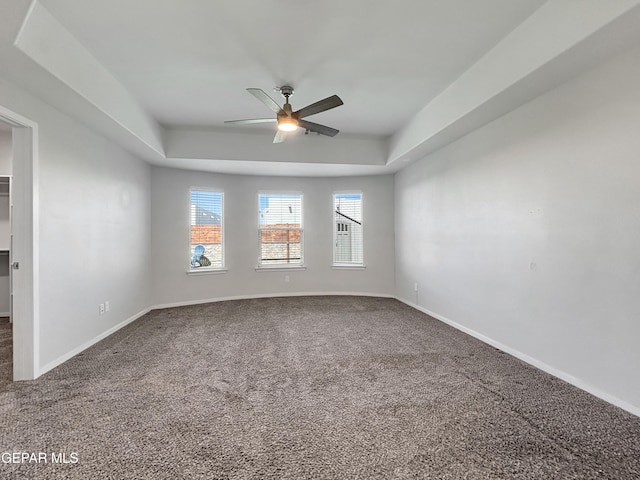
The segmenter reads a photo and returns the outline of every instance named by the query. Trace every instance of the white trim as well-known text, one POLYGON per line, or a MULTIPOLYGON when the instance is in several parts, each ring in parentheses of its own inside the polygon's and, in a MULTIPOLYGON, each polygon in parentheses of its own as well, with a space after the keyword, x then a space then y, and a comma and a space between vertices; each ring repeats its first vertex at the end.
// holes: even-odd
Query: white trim
POLYGON ((331 268, 337 270, 365 270, 366 266, 362 264, 334 264, 336 263, 332 264, 331 268))
POLYGON ((257 195, 273 195, 292 196, 303 195, 303 191, 301 190, 274 189, 262 190, 262 189, 257 191, 257 195))
POLYGON ((192 275, 195 276, 203 275, 218 274, 223 274, 228 272, 228 269, 224 268, 216 268, 214 269, 190 270, 185 273, 190 276, 192 275))
POLYGON ((13 44, 16 48, 20 41, 25 29, 27 24, 30 20, 38 0, 31 0, 29 7, 23 19, 17 34, 16 35, 13 44))
POLYGON ((234 300, 282 297, 311 296, 359 296, 389 298, 396 298, 392 295, 386 294, 359 292, 301 292, 295 293, 288 292, 284 293, 243 295, 177 302, 166 304, 159 304, 147 308, 109 329, 99 335, 41 367, 37 373, 36 377, 42 375, 69 360, 86 349, 111 335, 127 325, 140 318, 153 310, 211 303, 234 300))
POLYGON ((485 343, 519 359, 545 372, 566 382, 603 400, 620 408, 640 417, 640 407, 631 404, 599 389, 570 374, 545 363, 537 359, 501 343, 476 331, 455 322, 445 317, 418 305, 410 301, 396 296, 395 298, 403 303, 447 324, 460 331, 470 335, 485 343))
POLYGON ((395 295, 378 293, 362 292, 282 292, 280 293, 241 295, 195 300, 191 300, 179 302, 175 302, 164 304, 158 304, 151 307, 151 310, 179 307, 236 300, 285 297, 312 296, 352 296, 373 297, 388 298, 395 299, 395 295))
POLYGON ((640 417, 640 408, 605 392, 569 374, 499 342, 478 332, 453 321, 403 298, 393 295, 380 293, 360 292, 278 292, 280 293, 240 295, 158 304, 151 306, 99 335, 93 339, 85 343, 44 366, 38 371, 37 376, 44 374, 68 360, 79 353, 153 310, 221 302, 226 301, 250 299, 307 296, 352 296, 393 298, 454 328, 519 359, 530 365, 543 371, 622 409, 640 417))
POLYGON ((305 270, 308 268, 304 265, 294 264, 289 265, 285 264, 268 264, 270 265, 258 266, 254 268, 256 272, 275 271, 282 271, 301 270, 305 270))
MULTIPOLYGON (((14 207, 13 224, 14 252, 18 255, 12 255, 12 260, 20 262, 20 279, 14 272, 12 280, 14 290, 13 303, 13 380, 34 380, 38 375, 40 346, 39 337, 39 177, 39 132, 37 123, 14 112, 0 105, 0 120, 12 125, 13 177, 13 203, 14 207)), ((35 0, 29 9, 34 8, 35 0)))
POLYGON ((38 376, 42 375, 69 360, 73 357, 102 340, 129 324, 151 311, 151 308, 147 308, 138 313, 118 324, 103 332, 97 336, 41 367, 38 372, 38 376))

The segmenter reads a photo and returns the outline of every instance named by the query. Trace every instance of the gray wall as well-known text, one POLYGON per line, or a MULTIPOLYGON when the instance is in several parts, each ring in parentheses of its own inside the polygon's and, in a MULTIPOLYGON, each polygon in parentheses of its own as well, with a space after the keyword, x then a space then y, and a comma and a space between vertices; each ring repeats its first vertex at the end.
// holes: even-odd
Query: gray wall
POLYGON ((389 295, 394 293, 393 176, 326 178, 260 177, 201 173, 154 167, 152 171, 152 253, 153 257, 152 292, 152 305, 168 305, 223 298, 262 295, 338 292, 389 295), (302 271, 256 271, 258 246, 258 216, 257 193, 263 191, 299 191, 303 193, 305 262, 307 269, 302 271), (186 275, 189 258, 189 190, 191 186, 220 188, 225 194, 226 257, 227 273, 211 275, 186 275), (365 270, 337 270, 331 268, 333 251, 333 227, 332 192, 343 190, 363 191, 364 242, 365 270), (291 282, 285 282, 285 275, 289 275, 291 282))
POLYGON ((11 127, 7 124, 2 124, 0 130, 0 175, 12 175, 12 138, 11 127))
POLYGON ((398 296, 522 357, 609 400, 640 412, 640 384, 638 380, 640 325, 640 247, 640 51, 636 50, 621 56, 543 96, 398 173, 395 182, 396 276, 398 296))
POLYGON ((36 196, 39 209, 39 260, 40 326, 40 368, 51 366, 75 352, 109 330, 145 310, 149 306, 150 220, 150 167, 107 140, 8 82, 0 82, 0 104, 39 124, 39 191, 36 196), (101 316, 98 312, 98 304, 110 299, 111 311, 101 316))

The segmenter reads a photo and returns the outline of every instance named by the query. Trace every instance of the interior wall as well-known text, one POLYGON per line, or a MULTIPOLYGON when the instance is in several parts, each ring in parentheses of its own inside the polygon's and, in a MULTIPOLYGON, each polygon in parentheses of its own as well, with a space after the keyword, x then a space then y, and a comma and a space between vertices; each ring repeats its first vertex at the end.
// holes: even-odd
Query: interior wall
POLYGON ((385 295, 394 295, 393 176, 321 178, 265 177, 203 173, 155 167, 152 170, 152 305, 170 305, 245 296, 285 295, 307 293, 351 293, 385 295), (303 193, 304 258, 306 270, 276 271, 256 271, 258 248, 258 191, 298 191, 303 193), (203 275, 187 275, 189 260, 189 215, 190 207, 189 190, 191 186, 217 188, 224 191, 225 223, 226 273, 203 275), (332 192, 346 190, 363 191, 364 255, 365 269, 332 269, 333 241, 333 215, 332 192), (285 283, 285 275, 289 275, 290 281, 285 283))
POLYGON ((7 129, 0 128, 0 175, 12 175, 12 136, 11 127, 7 124, 7 129))
POLYGON ((548 93, 396 174, 395 186, 396 276, 398 296, 526 359, 610 401, 640 414, 640 384, 637 380, 640 358, 638 313, 640 309, 640 213, 640 50, 630 51, 548 93))
POLYGON ((39 207, 39 330, 39 370, 47 370, 81 350, 106 333, 143 312, 149 306, 150 216, 150 166, 14 85, 0 79, 0 105, 39 124, 39 161, 38 165, 39 187, 35 197, 39 207), (110 311, 100 316, 98 305, 106 300, 110 301, 110 311))

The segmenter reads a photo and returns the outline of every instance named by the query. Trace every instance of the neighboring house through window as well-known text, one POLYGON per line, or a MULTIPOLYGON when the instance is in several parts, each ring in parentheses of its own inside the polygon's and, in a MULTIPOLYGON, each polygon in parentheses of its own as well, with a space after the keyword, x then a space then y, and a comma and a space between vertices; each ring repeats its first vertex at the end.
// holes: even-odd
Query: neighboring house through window
POLYGON ((219 191, 191 188, 190 229, 190 270, 215 269, 224 269, 224 225, 223 192, 219 191))
POLYGON ((363 259, 363 235, 362 212, 362 193, 337 193, 333 195, 334 199, 334 265, 353 266, 361 266, 364 264, 363 259))
POLYGON ((260 193, 258 197, 259 207, 259 241, 258 264, 263 267, 274 266, 303 266, 302 194, 260 193))

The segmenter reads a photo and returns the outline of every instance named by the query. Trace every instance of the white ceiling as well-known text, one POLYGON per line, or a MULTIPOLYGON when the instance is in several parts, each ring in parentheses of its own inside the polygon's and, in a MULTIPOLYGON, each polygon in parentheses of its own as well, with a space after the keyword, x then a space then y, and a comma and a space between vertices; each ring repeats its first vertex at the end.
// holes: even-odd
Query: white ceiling
POLYGON ((394 2, 382 0, 71 0, 0 0, 0 63, 14 67, 6 70, 8 78, 90 125, 154 164, 235 173, 336 175, 392 173, 414 159, 505 113, 585 68, 623 45, 636 34, 614 43, 598 33, 639 31, 637 0, 584 0, 575 3, 564 0, 401 0, 394 2), (326 141, 308 141, 300 134, 285 146, 271 144, 274 125, 243 127, 224 125, 224 120, 272 116, 272 112, 245 91, 247 87, 262 88, 280 103, 282 99, 272 87, 290 83, 296 90, 291 100, 294 110, 333 94, 339 95, 346 104, 308 119, 342 130, 328 151, 326 141), (619 26, 627 18, 626 30, 619 26))
POLYGON ((276 85, 292 85, 296 91, 291 101, 295 109, 337 93, 345 102, 344 106, 308 120, 326 123, 344 132, 371 135, 390 135, 542 4, 544 0, 409 0, 390 2, 386 0, 186 0, 42 0, 42 4, 136 97, 144 109, 162 124, 170 126, 223 126, 223 120, 271 116, 271 112, 244 91, 248 87, 258 87, 270 93, 279 103, 283 98, 272 90, 276 85))

